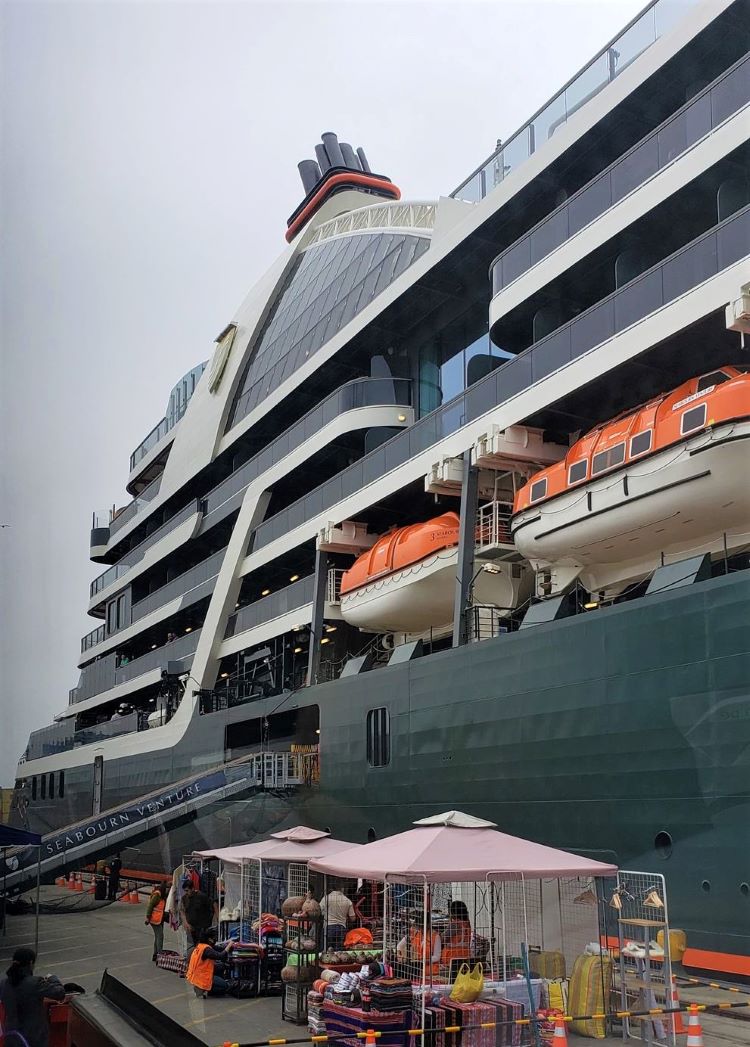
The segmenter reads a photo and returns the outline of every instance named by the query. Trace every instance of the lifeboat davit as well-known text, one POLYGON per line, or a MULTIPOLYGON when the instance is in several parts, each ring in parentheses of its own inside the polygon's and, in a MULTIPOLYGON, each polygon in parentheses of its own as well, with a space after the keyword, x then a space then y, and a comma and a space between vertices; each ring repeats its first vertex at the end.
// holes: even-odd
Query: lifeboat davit
POLYGON ((517 550, 537 569, 550 569, 553 592, 560 591, 578 576, 589 591, 617 593, 630 583, 646 577, 659 565, 702 553, 721 554, 739 549, 750 541, 750 375, 745 367, 725 366, 692 379, 588 433, 571 447, 565 459, 537 473, 516 495, 511 530, 517 550))
MULTIPOLYGON (((341 586, 341 613, 345 622, 367 631, 421 634, 450 625, 452 621, 456 579, 460 517, 454 512, 447 512, 428 521, 396 529, 384 535, 343 574, 341 586)), ((480 573, 474 584, 473 599, 477 603, 495 606, 506 611, 517 604, 524 579, 519 564, 498 564, 498 573, 480 573)))

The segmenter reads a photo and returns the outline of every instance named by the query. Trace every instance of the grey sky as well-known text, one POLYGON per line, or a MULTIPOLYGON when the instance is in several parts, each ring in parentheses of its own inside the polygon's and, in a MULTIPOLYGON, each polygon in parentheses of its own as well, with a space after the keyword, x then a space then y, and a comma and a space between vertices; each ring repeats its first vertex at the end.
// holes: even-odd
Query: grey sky
POLYGON ((89 580, 103 569, 87 560, 91 510, 124 503, 129 454, 163 414, 170 389, 180 376, 203 358, 253 282, 281 250, 286 219, 303 196, 295 165, 329 128, 367 151, 374 170, 391 175, 407 199, 428 199, 448 192, 640 10, 645 0, 412 3, 286 3, 6 2, 2 2, 2 269, 1 454, 0 529, 0 784, 9 784, 28 735, 67 704, 81 637, 98 623, 85 615, 89 580))

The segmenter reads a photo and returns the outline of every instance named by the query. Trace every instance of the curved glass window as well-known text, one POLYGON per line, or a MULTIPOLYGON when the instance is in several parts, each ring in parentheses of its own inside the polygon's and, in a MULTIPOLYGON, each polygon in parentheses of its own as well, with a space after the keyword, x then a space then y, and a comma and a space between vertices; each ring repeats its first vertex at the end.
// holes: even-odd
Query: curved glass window
POLYGON ((290 273, 257 340, 237 393, 228 425, 230 429, 266 396, 362 310, 428 248, 430 239, 399 233, 378 232, 357 235, 326 241, 303 252, 290 273))

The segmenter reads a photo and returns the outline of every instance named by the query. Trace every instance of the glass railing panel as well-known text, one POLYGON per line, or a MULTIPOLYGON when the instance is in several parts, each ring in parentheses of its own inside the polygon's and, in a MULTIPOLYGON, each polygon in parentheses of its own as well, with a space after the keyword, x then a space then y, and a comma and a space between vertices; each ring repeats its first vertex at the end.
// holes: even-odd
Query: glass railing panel
POLYGON ((160 488, 162 477, 160 473, 147 487, 115 516, 110 520, 110 533, 113 534, 122 528, 128 521, 132 519, 147 505, 152 501, 158 493, 160 488))
POLYGON ((131 622, 135 622, 177 597, 186 596, 199 586, 218 575, 225 552, 226 551, 222 549, 164 585, 132 605, 131 622))
POLYGON ((225 632, 225 638, 231 637, 274 619, 290 611, 306 605, 312 601, 314 589, 314 575, 310 575, 274 593, 259 599, 235 612, 228 620, 225 632))
POLYGON ((78 685, 75 689, 74 699, 76 703, 98 694, 112 687, 115 682, 115 674, 116 658, 115 654, 111 653, 97 659, 82 668, 78 685))
MULTIPOLYGON (((540 147, 554 134, 556 130, 660 37, 671 30, 675 24, 683 18, 689 6, 697 4, 701 0, 660 0, 641 15, 639 19, 626 29, 606 48, 591 60, 569 85, 554 96, 541 112, 530 119, 502 149, 513 148, 515 140, 530 131, 528 155, 540 147)), ((450 196, 477 203, 501 182, 505 173, 523 163, 522 148, 517 156, 503 159, 498 152, 488 159, 480 171, 474 174, 453 192, 450 196)))
POLYGON ((106 633, 105 626, 101 625, 82 638, 81 643, 81 653, 86 651, 104 641, 106 633))
POLYGON ((491 266, 493 294, 497 293, 565 242, 569 238, 605 213, 619 200, 637 188, 729 117, 750 103, 750 55, 747 55, 715 82, 565 202, 535 227, 499 255, 491 266))
POLYGON ((503 178, 507 177, 510 173, 525 162, 531 154, 530 130, 528 126, 523 129, 507 143, 503 147, 502 155, 503 159, 503 178))
POLYGON ((109 720, 75 732, 73 740, 74 746, 84 745, 102 741, 121 735, 136 732, 139 728, 139 714, 137 710, 123 715, 115 715, 109 720))
POLYGON ((195 653, 200 635, 200 629, 196 629, 182 636, 131 661, 123 662, 121 658, 115 673, 115 682, 119 684, 134 678, 154 669, 164 666, 170 661, 181 661, 191 656, 195 653))

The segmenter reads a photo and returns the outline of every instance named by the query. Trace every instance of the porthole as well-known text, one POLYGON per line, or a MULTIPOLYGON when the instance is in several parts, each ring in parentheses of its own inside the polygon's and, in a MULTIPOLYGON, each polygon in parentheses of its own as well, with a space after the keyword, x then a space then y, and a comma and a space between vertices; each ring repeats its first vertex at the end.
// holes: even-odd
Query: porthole
POLYGON ((705 893, 709 893, 711 889, 711 884, 709 880, 704 879, 701 884, 701 888, 705 893))
POLYGON ((658 856, 665 860, 671 857, 673 841, 670 833, 666 831, 659 831, 654 838, 654 847, 658 856))
POLYGON ((740 891, 744 896, 748 896, 750 893, 750 885, 746 882, 742 882, 740 885, 740 891))

